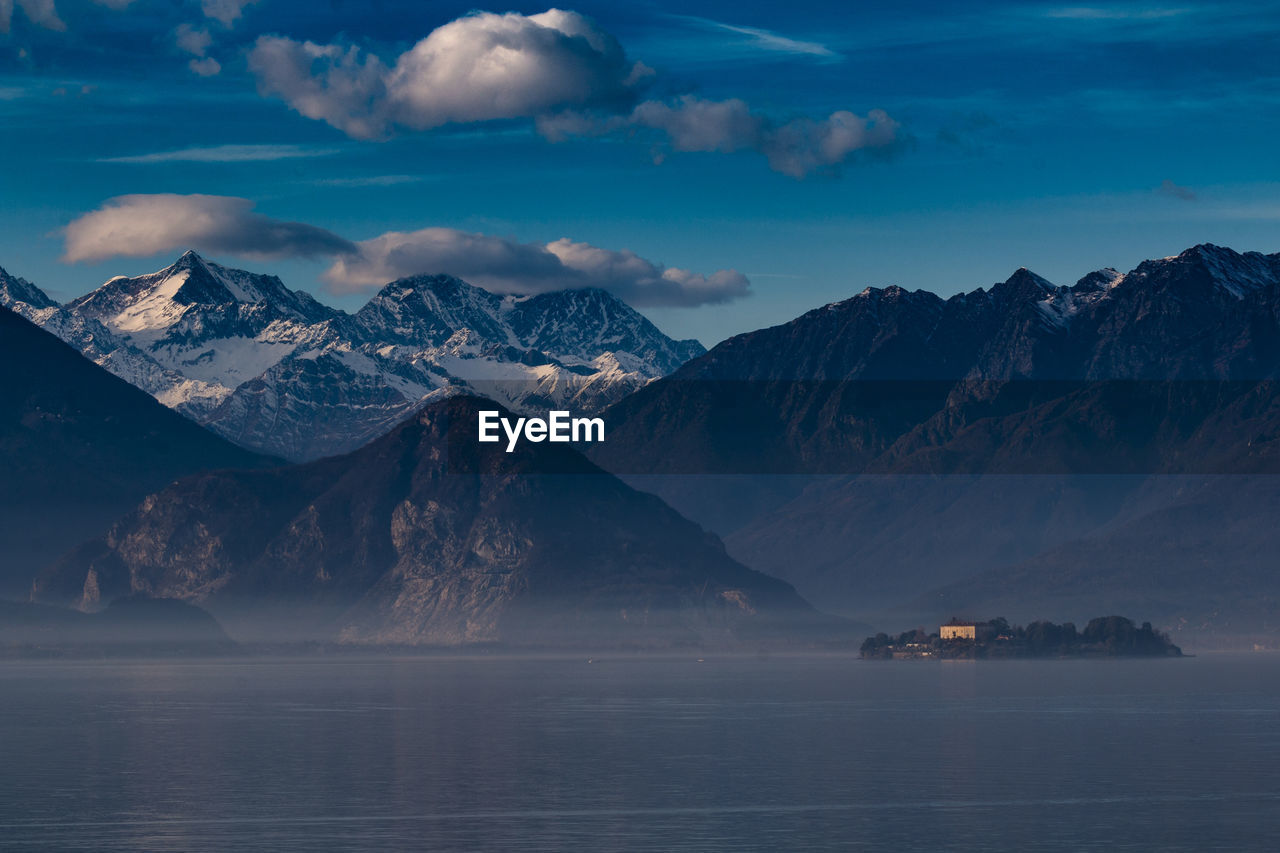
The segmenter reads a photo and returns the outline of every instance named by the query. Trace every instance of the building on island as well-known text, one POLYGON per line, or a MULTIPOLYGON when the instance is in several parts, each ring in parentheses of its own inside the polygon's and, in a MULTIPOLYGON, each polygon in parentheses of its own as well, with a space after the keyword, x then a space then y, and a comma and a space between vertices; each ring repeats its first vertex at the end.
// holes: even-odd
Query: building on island
POLYGON ((982 623, 953 619, 940 627, 940 640, 976 640, 990 633, 988 623, 982 623))

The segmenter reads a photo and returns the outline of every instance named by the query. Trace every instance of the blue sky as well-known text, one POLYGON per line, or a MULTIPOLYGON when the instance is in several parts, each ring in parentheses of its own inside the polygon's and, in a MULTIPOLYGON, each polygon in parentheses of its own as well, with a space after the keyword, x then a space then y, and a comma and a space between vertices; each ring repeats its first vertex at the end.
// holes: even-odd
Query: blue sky
POLYGON ((1280 251, 1280 7, 1273 3, 1072 4, 1068 3, 573 3, 587 35, 546 31, 543 4, 485 7, 451 3, 254 3, 153 0, 0 0, 10 24, 0 44, 0 265, 67 299, 115 274, 153 271, 190 244, 219 261, 269 273, 345 308, 359 307, 375 281, 434 263, 499 290, 602 283, 641 306, 667 333, 713 343, 731 334, 775 323, 872 285, 896 284, 948 294, 990 284, 1024 265, 1061 284, 1103 265, 1123 268, 1206 241, 1245 250, 1280 251), (441 84, 453 59, 469 75, 484 22, 515 28, 532 54, 513 78, 472 92, 441 84), (431 66, 396 63, 436 30, 476 11, 519 14, 508 18, 468 18, 431 42, 431 66), (573 133, 555 134, 547 118, 568 116, 573 133), (544 86, 530 77, 558 61, 544 86), (222 219, 201 231, 210 204, 222 219))

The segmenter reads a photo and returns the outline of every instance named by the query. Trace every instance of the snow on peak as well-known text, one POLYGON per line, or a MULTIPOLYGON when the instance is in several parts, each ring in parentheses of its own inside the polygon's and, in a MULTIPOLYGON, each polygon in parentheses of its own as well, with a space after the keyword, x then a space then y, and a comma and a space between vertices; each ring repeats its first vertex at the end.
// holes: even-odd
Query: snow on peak
POLYGON ((1125 276, 1114 268, 1106 267, 1090 273, 1079 280, 1073 289, 1078 293, 1112 289, 1119 285, 1125 276))
POLYGON ((445 385, 468 386, 507 405, 545 407, 549 401, 587 411, 597 410, 704 351, 696 341, 672 341, 635 310, 607 291, 587 289, 518 296, 496 294, 447 275, 409 277, 387 285, 354 316, 322 305, 304 292, 289 291, 278 278, 224 267, 188 250, 167 268, 141 276, 116 276, 64 308, 48 308, 49 317, 32 318, 112 372, 235 442, 291 458, 304 459, 349 450, 387 429, 445 385))
POLYGON ((1182 253, 1176 260, 1198 261, 1208 272, 1218 286, 1238 299, 1255 290, 1277 284, 1280 280, 1280 265, 1267 256, 1257 252, 1238 253, 1231 249, 1206 243, 1198 245, 1182 253))
POLYGON ((20 307, 25 306, 26 311, 38 311, 57 307, 57 303, 32 283, 20 277, 10 275, 7 271, 0 267, 0 304, 21 313, 20 307))

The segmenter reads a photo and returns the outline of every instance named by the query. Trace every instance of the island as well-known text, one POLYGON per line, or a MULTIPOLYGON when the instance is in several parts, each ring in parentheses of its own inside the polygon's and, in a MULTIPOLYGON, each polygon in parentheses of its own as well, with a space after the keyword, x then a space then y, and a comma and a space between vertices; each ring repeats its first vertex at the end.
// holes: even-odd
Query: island
POLYGON ((1074 623, 1032 622, 1026 626, 1011 626, 1004 617, 981 622, 952 619, 933 634, 919 628, 893 636, 882 632, 867 638, 860 647, 860 657, 864 659, 986 659, 1096 657, 1182 657, 1182 651, 1167 635, 1155 630, 1148 621, 1138 626, 1130 619, 1120 616, 1107 616, 1090 620, 1083 631, 1078 631, 1074 623))

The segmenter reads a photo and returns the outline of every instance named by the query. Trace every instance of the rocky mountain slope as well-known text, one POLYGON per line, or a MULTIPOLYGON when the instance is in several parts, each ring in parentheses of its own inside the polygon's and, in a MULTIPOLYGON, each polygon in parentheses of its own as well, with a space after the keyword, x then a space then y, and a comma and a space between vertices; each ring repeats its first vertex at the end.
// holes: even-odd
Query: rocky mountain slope
POLYGON ((110 523, 147 494, 184 475, 212 468, 268 465, 271 461, 235 446, 162 405, 138 389, 97 366, 57 338, 7 309, 0 308, 0 464, 5 488, 0 491, 0 537, 5 544, 0 562, 0 593, 25 596, 38 567, 65 550, 70 543, 101 534, 110 523))
POLYGON ((94 291, 61 307, 26 281, 5 277, 0 287, 0 302, 66 340, 91 359, 186 415, 243 446, 298 460, 346 452, 385 432, 432 397, 461 390, 481 394, 518 408, 544 408, 551 403, 594 412, 704 351, 695 341, 671 341, 636 311, 602 290, 583 289, 519 297, 495 295, 448 276, 418 276, 390 283, 353 316, 323 305, 304 292, 288 290, 278 278, 222 267, 188 252, 166 269, 145 276, 113 278, 94 291))
POLYGON ((204 605, 230 629, 253 633, 272 626, 286 633, 359 643, 452 644, 481 642, 642 645, 738 640, 777 627, 816 626, 821 621, 789 585, 747 569, 727 556, 720 542, 652 496, 630 489, 564 445, 524 443, 513 453, 475 441, 476 412, 490 403, 469 396, 437 401, 390 433, 351 454, 278 470, 202 474, 180 481, 149 498, 99 540, 80 547, 40 576, 35 588, 36 599, 92 609, 116 598, 140 593, 178 598, 204 605))
MULTIPOLYGON (((1205 244, 1171 258, 1145 262, 1126 275, 1103 269, 1068 287, 1056 287, 1023 268, 1001 283, 944 299, 926 291, 869 288, 850 299, 814 310, 788 323, 731 338, 664 379, 635 393, 611 409, 615 440, 600 448, 601 460, 622 469, 624 455, 636 471, 744 470, 723 416, 732 408, 734 429, 751 432, 753 448, 765 440, 770 471, 860 473, 908 433, 939 415, 982 404, 987 417, 998 395, 1023 394, 1018 406, 1080 391, 1084 384, 1105 381, 1157 382, 1199 380, 1207 384, 1280 378, 1280 255, 1245 254, 1205 244), (658 424, 663 427, 661 441, 646 441, 658 424), (687 459, 665 447, 690 447, 687 459)), ((955 431, 968 422, 953 418, 932 425, 955 431)))
MULTIPOLYGON (((1280 257, 1201 245, 1173 257, 1145 262, 1127 274, 1105 269, 1061 288, 1024 269, 997 285, 944 299, 928 292, 874 288, 781 325, 731 339, 609 409, 610 441, 591 450, 594 459, 608 469, 633 474, 683 512, 725 533, 730 552, 749 565, 788 579, 804 594, 840 612, 866 614, 926 602, 924 591, 956 583, 947 600, 977 605, 986 599, 951 595, 973 574, 1026 564, 1022 591, 1032 590, 1039 555, 1134 523, 1153 537, 1158 514, 1190 499, 1177 477, 1252 474, 1280 469, 1280 257)), ((1230 528, 1244 554, 1280 545, 1266 519, 1266 477, 1257 485, 1258 508, 1230 528)), ((1179 608, 1213 591, 1214 574, 1202 572, 1197 590, 1185 583, 1158 610, 1161 619, 1180 620, 1179 608)), ((1200 538, 1209 554, 1226 533, 1204 519, 1184 534, 1200 538)), ((1169 552, 1170 571, 1190 577, 1191 549, 1169 552)), ((939 612, 911 611, 922 619, 952 614, 939 612)), ((1159 586, 1161 574, 1152 569, 1145 582, 1159 586)), ((1049 609, 1025 617, 1062 618, 1049 609)), ((1048 595, 1034 599, 1046 608, 1057 599, 1048 595)), ((1091 604, 1106 610, 1115 596, 1091 604)))
POLYGON ((908 606, 917 612, 1001 612, 1024 618, 1025 614, 1055 611, 1077 620, 1091 607, 1130 608, 1149 614, 1177 634, 1192 634, 1203 642, 1273 645, 1280 634, 1280 573, 1274 570, 1280 539, 1270 521, 1280 509, 1280 485, 1274 475, 1231 475, 1210 477, 1160 477, 1143 484, 1147 499, 1158 490, 1164 500, 1080 535, 1080 531, 1019 560, 984 567, 972 575, 926 592, 908 606))

